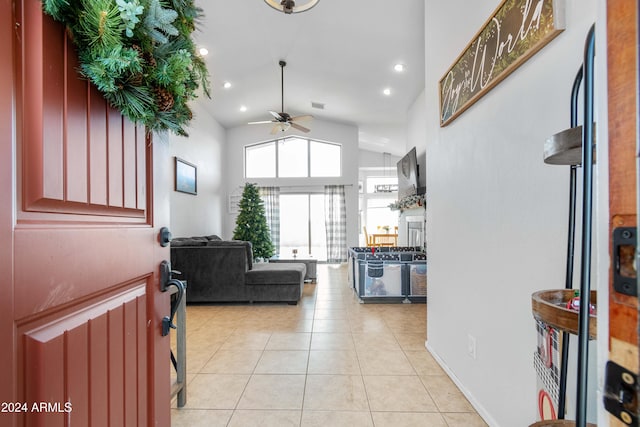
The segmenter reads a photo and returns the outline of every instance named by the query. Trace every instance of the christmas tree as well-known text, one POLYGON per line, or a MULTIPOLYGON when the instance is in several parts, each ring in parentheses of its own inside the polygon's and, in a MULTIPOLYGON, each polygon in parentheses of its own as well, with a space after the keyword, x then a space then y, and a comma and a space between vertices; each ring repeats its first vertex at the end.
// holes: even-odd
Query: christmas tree
POLYGON ((250 241, 252 243, 254 258, 270 258, 274 253, 274 249, 267 224, 263 201, 260 197, 258 188, 255 184, 247 183, 244 188, 242 197, 239 203, 240 211, 236 221, 236 227, 232 238, 236 240, 250 241))

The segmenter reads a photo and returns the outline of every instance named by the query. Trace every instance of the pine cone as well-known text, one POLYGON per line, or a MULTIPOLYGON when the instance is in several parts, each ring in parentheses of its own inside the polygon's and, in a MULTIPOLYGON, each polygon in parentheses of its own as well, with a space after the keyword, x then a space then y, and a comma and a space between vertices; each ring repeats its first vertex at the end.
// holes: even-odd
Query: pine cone
POLYGON ((149 52, 146 52, 144 55, 144 59, 149 66, 153 68, 156 68, 157 66, 157 62, 153 55, 149 52))
POLYGON ((158 108, 162 111, 169 111, 174 105, 174 97, 169 91, 164 88, 160 87, 155 87, 154 90, 155 97, 158 108))
POLYGON ((131 75, 128 80, 128 83, 134 86, 142 86, 144 78, 144 75, 141 73, 138 73, 131 75))

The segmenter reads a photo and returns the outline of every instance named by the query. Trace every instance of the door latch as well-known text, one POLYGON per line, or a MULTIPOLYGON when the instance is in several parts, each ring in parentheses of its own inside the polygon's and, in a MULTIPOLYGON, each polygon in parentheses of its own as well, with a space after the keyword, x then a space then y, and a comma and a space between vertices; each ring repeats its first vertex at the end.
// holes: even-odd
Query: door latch
POLYGON ((637 296, 638 292, 637 287, 637 271, 635 263, 636 248, 637 242, 637 230, 633 227, 619 227, 614 229, 613 234, 613 286, 615 291, 626 295, 637 296))
POLYGON ((628 426, 638 427, 638 393, 640 390, 638 386, 638 379, 637 375, 612 361, 608 361, 606 366, 604 400, 604 405, 607 411, 614 415, 628 426))
POLYGON ((159 232, 159 240, 161 247, 165 247, 169 245, 172 239, 172 235, 170 231, 167 227, 162 227, 159 232))

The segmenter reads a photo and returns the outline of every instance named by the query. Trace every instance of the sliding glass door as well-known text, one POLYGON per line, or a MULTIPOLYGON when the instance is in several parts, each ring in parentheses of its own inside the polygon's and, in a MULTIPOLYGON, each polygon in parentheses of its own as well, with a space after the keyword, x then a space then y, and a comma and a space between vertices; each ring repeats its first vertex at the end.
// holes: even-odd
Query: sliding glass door
POLYGON ((326 235, 324 213, 324 195, 311 193, 297 194, 284 194, 280 193, 280 258, 291 257, 295 248, 299 258, 309 254, 321 261, 326 260, 326 235))

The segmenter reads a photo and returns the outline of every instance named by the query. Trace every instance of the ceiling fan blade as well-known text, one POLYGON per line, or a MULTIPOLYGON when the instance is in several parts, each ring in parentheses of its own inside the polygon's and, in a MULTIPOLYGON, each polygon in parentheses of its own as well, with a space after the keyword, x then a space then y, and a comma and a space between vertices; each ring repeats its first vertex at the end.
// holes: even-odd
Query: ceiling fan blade
POLYGON ((272 123, 275 121, 269 120, 263 120, 265 121, 260 121, 248 122, 248 124, 261 124, 272 123))
POLYGON ((310 132, 310 129, 307 128, 292 122, 290 123, 291 127, 292 127, 306 133, 310 132))
POLYGON ((283 121, 284 119, 280 114, 274 111, 269 111, 270 114, 279 121, 283 121))
POLYGON ((296 122, 312 120, 314 116, 310 115, 301 115, 299 116, 295 116, 290 118, 290 121, 296 121, 296 122))

